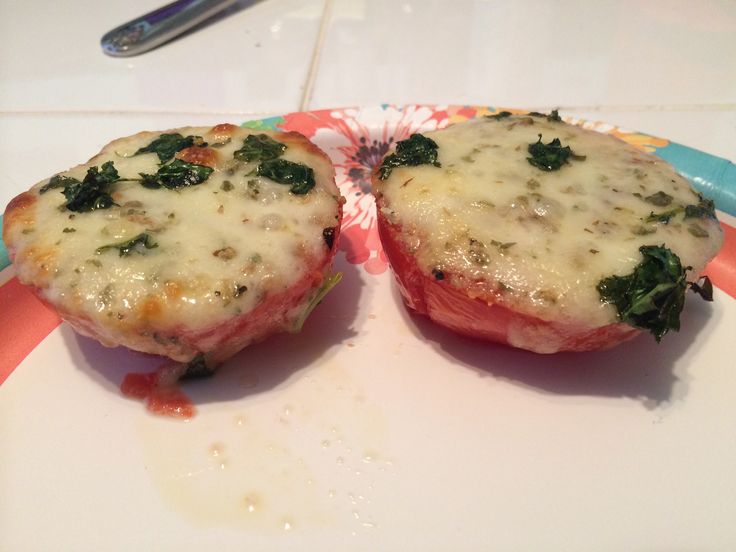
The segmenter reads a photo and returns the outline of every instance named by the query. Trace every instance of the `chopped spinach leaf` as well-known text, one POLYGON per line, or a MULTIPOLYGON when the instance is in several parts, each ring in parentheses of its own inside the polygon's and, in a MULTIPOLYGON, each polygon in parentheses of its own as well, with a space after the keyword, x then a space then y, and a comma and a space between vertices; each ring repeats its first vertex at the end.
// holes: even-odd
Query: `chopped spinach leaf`
POLYGON ((177 152, 191 146, 199 146, 203 147, 207 145, 201 137, 189 135, 185 137, 178 133, 173 133, 169 134, 162 134, 156 139, 146 146, 136 151, 135 155, 146 153, 156 153, 159 159, 162 164, 172 159, 177 152))
POLYGON ((272 159, 261 162, 256 169, 256 175, 268 178, 278 183, 290 186, 290 191, 297 195, 303 195, 309 192, 315 185, 314 173, 313 169, 303 164, 289 161, 282 159, 272 159))
POLYGON ((569 146, 563 146, 557 137, 547 144, 542 143, 542 135, 539 134, 538 142, 528 145, 528 152, 532 155, 526 159, 530 164, 544 171, 550 172, 555 170, 559 170, 563 165, 569 163, 568 159, 571 158, 575 160, 584 160, 585 156, 575 155, 569 146))
POLYGON ((699 201, 697 205, 687 205, 685 208, 685 214, 684 218, 716 218, 714 201, 699 196, 699 201))
POLYGON ((484 116, 489 119, 500 120, 510 117, 512 113, 508 111, 503 111, 489 115, 484 116))
POLYGON ((673 197, 663 191, 659 191, 642 199, 649 203, 661 207, 666 207, 672 203, 673 197))
POLYGON ((412 134, 408 139, 397 142, 395 152, 385 157, 379 169, 379 177, 382 181, 388 178, 394 168, 402 166, 416 166, 426 164, 430 164, 436 167, 442 166, 438 161, 438 145, 431 139, 419 134, 412 134))
POLYGON ((563 122, 559 114, 557 109, 552 110, 550 114, 546 114, 539 112, 534 111, 527 113, 528 116, 535 117, 541 117, 545 118, 550 122, 563 122))
POLYGON ((632 326, 650 331, 658 342, 670 330, 679 330, 680 326, 679 316, 684 305, 684 298, 687 285, 685 274, 689 267, 683 268, 679 257, 670 250, 663 246, 643 246, 639 248, 643 258, 631 274, 624 276, 613 276, 602 279, 597 286, 602 301, 611 303, 615 306, 620 320, 632 326))
MULTIPOLYGON (((667 225, 673 217, 684 212, 684 219, 693 218, 716 218, 714 204, 712 200, 706 199, 701 196, 698 205, 688 205, 684 207, 680 206, 661 213, 652 213, 647 217, 646 222, 660 222, 667 225)), ((645 200, 649 201, 650 195, 645 200)), ((699 237, 707 237, 705 236, 696 236, 699 237)), ((691 233, 695 234, 691 229, 691 233)), ((663 192, 658 192, 656 195, 663 192)))
POLYGON ((322 300, 342 279, 342 273, 338 272, 325 279, 320 288, 316 292, 303 312, 297 319, 291 331, 294 333, 298 333, 302 328, 306 320, 311 313, 322 300))
POLYGON ((72 178, 64 178, 63 193, 66 199, 65 208, 71 211, 82 212, 108 208, 114 204, 113 200, 109 193, 109 186, 120 179, 112 161, 107 161, 99 168, 95 166, 89 168, 82 182, 72 178))
POLYGON ((54 175, 56 176, 51 177, 48 183, 43 186, 39 191, 39 194, 43 194, 47 192, 52 189, 61 188, 66 188, 69 184, 74 183, 79 183, 79 181, 75 178, 58 175, 54 175))
POLYGON ((197 379, 211 376, 214 372, 214 369, 207 366, 204 353, 199 352, 192 360, 187 363, 185 373, 179 378, 183 380, 192 379, 197 379))
POLYGON ((549 115, 547 115, 547 120, 551 122, 562 122, 562 121, 561 117, 560 117, 557 109, 554 110, 553 109, 549 115))
POLYGON ((148 249, 152 249, 158 247, 157 243, 153 242, 150 235, 146 233, 141 233, 133 238, 123 242, 101 246, 96 249, 96 253, 100 254, 108 250, 117 249, 120 257, 128 256, 135 252, 142 254, 142 249, 136 246, 140 245, 148 249))
POLYGON ((263 161, 275 159, 281 156, 288 147, 284 144, 279 142, 264 134, 253 134, 246 137, 242 147, 238 150, 234 152, 234 158, 244 162, 263 161))
POLYGON ((189 163, 179 159, 173 161, 160 167, 158 171, 153 175, 140 173, 141 179, 141 185, 147 188, 156 189, 163 187, 169 189, 177 189, 197 185, 205 182, 213 171, 211 167, 189 163))

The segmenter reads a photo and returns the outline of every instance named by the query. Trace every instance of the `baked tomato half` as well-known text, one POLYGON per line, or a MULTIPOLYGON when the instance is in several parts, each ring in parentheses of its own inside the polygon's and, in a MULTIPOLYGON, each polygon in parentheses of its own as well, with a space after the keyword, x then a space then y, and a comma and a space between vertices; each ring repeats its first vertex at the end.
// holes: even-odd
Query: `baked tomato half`
POLYGON ((159 132, 145 132, 113 141, 88 162, 43 180, 8 204, 2 233, 21 282, 29 286, 79 332, 96 339, 106 346, 122 346, 192 364, 194 371, 214 367, 249 344, 281 331, 297 331, 324 294, 339 281, 330 268, 338 247, 343 201, 334 180, 334 170, 328 156, 301 134, 249 130, 229 123, 208 127, 187 127, 159 132))
POLYGON ((696 283, 699 273, 720 247, 723 237, 711 202, 702 197, 666 163, 615 138, 566 124, 555 114, 502 114, 401 140, 374 173, 372 181, 380 238, 407 307, 456 332, 540 353, 599 350, 612 347, 649 330, 658 341, 670 330, 677 330, 687 288, 702 290, 696 283))

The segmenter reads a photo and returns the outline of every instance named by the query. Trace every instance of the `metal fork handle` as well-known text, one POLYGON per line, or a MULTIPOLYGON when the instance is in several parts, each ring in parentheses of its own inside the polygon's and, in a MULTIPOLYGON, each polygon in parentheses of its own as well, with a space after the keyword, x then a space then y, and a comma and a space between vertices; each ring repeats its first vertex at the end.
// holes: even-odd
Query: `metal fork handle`
POLYGON ((177 0, 158 9, 130 21, 106 33, 101 40, 102 49, 105 54, 116 57, 125 57, 138 55, 158 46, 170 40, 200 23, 233 4, 237 0, 177 0))

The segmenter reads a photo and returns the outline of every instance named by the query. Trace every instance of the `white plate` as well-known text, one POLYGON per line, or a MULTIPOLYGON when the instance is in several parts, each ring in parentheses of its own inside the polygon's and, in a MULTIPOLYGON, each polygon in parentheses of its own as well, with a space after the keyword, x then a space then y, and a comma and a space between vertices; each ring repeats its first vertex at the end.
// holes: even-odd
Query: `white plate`
MULTIPOLYGON (((0 550, 19 550, 398 550, 736 550, 736 381, 732 342, 736 324, 736 300, 717 288, 713 304, 689 300, 680 333, 668 335, 660 346, 646 336, 609 352, 544 356, 460 338, 406 311, 394 287, 374 231, 372 199, 361 190, 371 145, 484 113, 483 108, 384 108, 291 114, 255 125, 298 129, 310 136, 335 159, 342 191, 348 198, 343 251, 335 261, 345 278, 314 313, 301 334, 279 336, 243 351, 210 379, 185 383, 183 389, 196 405, 197 413, 189 422, 151 415, 140 402, 121 397, 119 386, 126 373, 152 371, 160 361, 128 350, 105 348, 61 325, 39 344, 0 387, 0 550)), ((662 147, 638 135, 609 128, 648 148, 662 147)))

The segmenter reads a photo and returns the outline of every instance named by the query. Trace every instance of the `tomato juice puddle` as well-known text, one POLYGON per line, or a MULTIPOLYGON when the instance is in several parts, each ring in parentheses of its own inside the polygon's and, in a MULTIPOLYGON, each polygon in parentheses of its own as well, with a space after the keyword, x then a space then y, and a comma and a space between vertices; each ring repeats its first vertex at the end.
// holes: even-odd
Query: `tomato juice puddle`
POLYGON ((196 414, 196 408, 189 397, 179 388, 178 379, 187 365, 167 363, 160 367, 156 372, 146 373, 127 373, 121 384, 120 389, 124 396, 145 401, 147 410, 158 415, 175 418, 190 419, 196 414))

